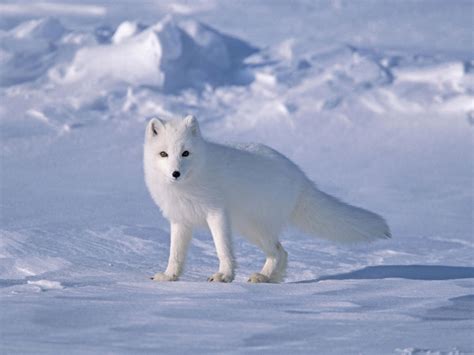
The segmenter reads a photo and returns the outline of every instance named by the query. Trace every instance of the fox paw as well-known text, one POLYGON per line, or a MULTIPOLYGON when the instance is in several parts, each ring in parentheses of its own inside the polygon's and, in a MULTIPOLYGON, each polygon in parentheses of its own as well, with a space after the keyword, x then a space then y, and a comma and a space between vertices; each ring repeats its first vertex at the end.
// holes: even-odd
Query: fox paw
POLYGON ((254 273, 249 277, 248 282, 255 283, 268 283, 270 282, 270 278, 260 273, 254 273))
POLYGON ((214 274, 207 279, 210 282, 223 282, 228 283, 232 282, 234 278, 233 275, 229 275, 221 273, 220 274, 219 272, 214 274))
POLYGON ((156 273, 151 279, 154 281, 162 282, 171 281, 175 281, 179 278, 175 275, 169 275, 165 273, 156 273))

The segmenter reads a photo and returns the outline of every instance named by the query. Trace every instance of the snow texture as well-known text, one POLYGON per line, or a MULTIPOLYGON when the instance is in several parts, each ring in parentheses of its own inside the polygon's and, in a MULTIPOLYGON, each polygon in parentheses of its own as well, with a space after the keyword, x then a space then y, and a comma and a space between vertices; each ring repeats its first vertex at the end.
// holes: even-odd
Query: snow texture
POLYGON ((303 353, 334 354, 472 354, 474 350, 473 174, 474 76, 472 1, 252 1, 218 2, 213 0, 142 2, 108 2, 98 0, 84 3, 64 1, 0 3, 0 354, 170 353, 271 354, 303 353), (196 231, 181 282, 153 283, 148 277, 166 268, 170 228, 147 193, 143 179, 142 151, 145 122, 154 115, 167 118, 188 114, 198 116, 203 134, 210 140, 266 143, 295 161, 322 190, 385 216, 394 238, 370 244, 341 245, 313 239, 296 230, 288 230, 281 240, 289 255, 288 277, 283 284, 257 285, 245 283, 250 274, 260 269, 265 256, 237 235, 235 248, 238 265, 236 280, 230 284, 207 284, 206 277, 218 269, 212 238, 206 230, 196 231))

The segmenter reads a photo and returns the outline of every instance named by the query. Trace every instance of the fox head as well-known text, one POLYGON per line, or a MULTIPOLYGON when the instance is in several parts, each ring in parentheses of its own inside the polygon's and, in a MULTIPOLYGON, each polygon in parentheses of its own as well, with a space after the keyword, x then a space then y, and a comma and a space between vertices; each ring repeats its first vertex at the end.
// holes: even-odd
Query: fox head
POLYGON ((156 177, 157 173, 163 181, 170 183, 178 183, 187 181, 199 167, 202 161, 203 143, 197 119, 193 115, 188 115, 184 119, 180 119, 165 121, 158 118, 154 118, 150 120, 146 128, 144 156, 145 162, 145 174, 153 172, 156 177))

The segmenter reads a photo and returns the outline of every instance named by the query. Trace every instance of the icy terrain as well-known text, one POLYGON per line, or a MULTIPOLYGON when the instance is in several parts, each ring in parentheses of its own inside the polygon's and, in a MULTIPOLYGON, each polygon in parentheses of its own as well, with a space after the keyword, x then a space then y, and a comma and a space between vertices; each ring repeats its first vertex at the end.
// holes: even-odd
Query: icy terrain
POLYGON ((0 218, 0 354, 79 353, 185 353, 446 354, 474 353, 473 171, 474 81, 473 1, 227 1, 200 0, 176 2, 55 2, 3 1, 0 5, 0 218), (289 254, 288 278, 284 284, 256 285, 245 283, 248 275, 260 269, 264 257, 255 247, 235 236, 238 276, 233 284, 211 284, 204 281, 217 269, 217 259, 208 231, 197 231, 190 250, 186 272, 180 282, 163 284, 148 279, 167 265, 169 227, 144 187, 141 157, 145 122, 155 114, 164 118, 192 113, 200 119, 202 132, 211 140, 239 142, 258 141, 272 146, 294 160, 325 191, 386 216, 394 239, 367 245, 337 245, 307 237, 290 229, 281 240, 289 254))

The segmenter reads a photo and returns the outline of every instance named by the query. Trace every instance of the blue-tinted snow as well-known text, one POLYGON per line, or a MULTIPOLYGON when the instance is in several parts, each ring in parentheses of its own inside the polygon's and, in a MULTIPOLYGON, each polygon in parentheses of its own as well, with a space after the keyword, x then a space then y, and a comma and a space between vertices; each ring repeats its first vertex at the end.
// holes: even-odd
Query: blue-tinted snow
POLYGON ((210 0, 187 2, 86 2, 5 2, 0 5, 0 135, 1 139, 0 194, 1 199, 0 278, 0 353, 205 353, 454 354, 473 353, 473 227, 472 223, 474 79, 472 16, 474 5, 469 1, 382 1, 252 1, 220 2, 210 0), (141 160, 144 122, 153 115, 168 117, 192 112, 200 119, 205 136, 218 141, 257 141, 269 144, 297 162, 320 187, 344 199, 384 214, 393 230, 394 239, 367 245, 341 246, 308 238, 291 229, 281 239, 290 256, 287 282, 279 285, 248 285, 247 276, 261 267, 264 255, 237 236, 235 240, 239 272, 233 284, 215 285, 204 281, 218 266, 211 238, 205 230, 196 232, 183 281, 169 284, 153 283, 147 278, 166 267, 169 226, 150 199, 143 183, 141 160))

